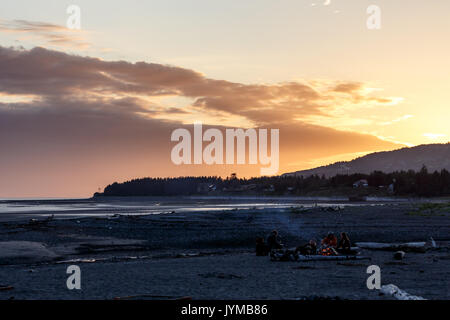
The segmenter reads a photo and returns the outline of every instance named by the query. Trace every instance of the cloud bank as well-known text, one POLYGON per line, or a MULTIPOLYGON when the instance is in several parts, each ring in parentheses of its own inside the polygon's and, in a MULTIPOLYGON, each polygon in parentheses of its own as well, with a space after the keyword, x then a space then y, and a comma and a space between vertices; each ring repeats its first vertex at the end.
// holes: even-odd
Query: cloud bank
MULTIPOLYGON (((38 47, 30 50, 0 47, 0 147, 5 151, 0 160, 0 170, 3 178, 0 183, 0 196, 86 196, 113 181, 142 176, 156 176, 214 174, 226 175, 233 171, 245 175, 257 175, 260 167, 240 166, 174 166, 170 160, 170 132, 176 128, 192 124, 194 119, 201 120, 207 125, 223 128, 228 125, 235 127, 280 128, 280 173, 302 169, 300 163, 339 154, 391 149, 397 145, 366 134, 336 130, 331 127, 317 125, 317 117, 332 118, 337 109, 350 107, 355 108, 371 105, 389 105, 395 102, 390 98, 373 96, 361 82, 288 82, 273 84, 245 84, 210 78, 196 71, 174 66, 143 62, 105 61, 98 58, 78 56, 38 47)), ((47 26, 39 26, 45 31, 47 26)))

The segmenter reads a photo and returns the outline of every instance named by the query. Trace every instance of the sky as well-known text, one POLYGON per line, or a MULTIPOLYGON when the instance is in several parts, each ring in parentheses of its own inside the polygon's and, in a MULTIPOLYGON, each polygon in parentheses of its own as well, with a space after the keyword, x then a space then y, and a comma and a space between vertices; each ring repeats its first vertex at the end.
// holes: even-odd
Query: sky
POLYGON ((450 28, 450 2, 438 0, 327 0, 170 1, 23 1, 17 0, 0 3, 0 198, 31 197, 86 197, 113 182, 148 176, 218 175, 258 176, 260 165, 173 165, 170 156, 174 143, 170 141, 171 132, 179 127, 191 128, 196 120, 211 128, 264 128, 280 130, 280 174, 354 158, 371 152, 429 143, 447 143, 450 139, 449 112, 450 28), (367 11, 372 4, 380 9, 380 29, 369 29, 366 22, 373 14, 367 11), (66 10, 74 4, 80 9, 80 29, 69 28, 67 23, 73 13, 66 10))

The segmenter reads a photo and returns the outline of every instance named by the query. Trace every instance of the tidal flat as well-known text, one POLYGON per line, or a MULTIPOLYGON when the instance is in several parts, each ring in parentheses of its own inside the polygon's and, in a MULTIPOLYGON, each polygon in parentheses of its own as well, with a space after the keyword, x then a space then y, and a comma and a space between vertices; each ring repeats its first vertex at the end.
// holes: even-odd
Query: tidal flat
POLYGON ((369 290, 366 285, 368 265, 377 265, 381 268, 381 284, 393 284, 411 294, 428 299, 449 300, 450 258, 450 211, 448 206, 427 204, 411 201, 382 201, 354 204, 339 200, 334 201, 292 200, 283 199, 258 201, 214 200, 197 199, 189 201, 179 200, 116 200, 112 201, 70 200, 43 203, 29 202, 14 204, 16 211, 0 212, 0 299, 176 299, 180 298, 207 299, 393 299, 380 294, 379 290, 369 290), (266 237, 274 229, 278 230, 283 243, 288 248, 296 247, 312 239, 320 240, 329 232, 347 232, 353 243, 365 241, 391 243, 426 241, 428 249, 423 252, 407 252, 402 260, 395 260, 391 251, 361 249, 360 255, 369 256, 369 260, 339 261, 272 262, 269 257, 256 257, 254 251, 256 237, 266 237), (81 290, 69 290, 65 284, 68 276, 66 272, 68 265, 78 265, 81 270, 81 290), (436 245, 431 247, 431 237, 436 245))

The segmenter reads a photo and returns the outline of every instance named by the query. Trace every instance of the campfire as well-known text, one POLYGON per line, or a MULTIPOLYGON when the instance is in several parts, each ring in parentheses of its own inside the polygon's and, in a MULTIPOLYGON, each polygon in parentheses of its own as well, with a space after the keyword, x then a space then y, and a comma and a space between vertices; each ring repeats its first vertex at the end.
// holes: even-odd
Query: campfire
POLYGON ((335 253, 333 249, 331 248, 322 248, 318 250, 318 254, 321 255, 326 256, 330 256, 335 255, 335 253))

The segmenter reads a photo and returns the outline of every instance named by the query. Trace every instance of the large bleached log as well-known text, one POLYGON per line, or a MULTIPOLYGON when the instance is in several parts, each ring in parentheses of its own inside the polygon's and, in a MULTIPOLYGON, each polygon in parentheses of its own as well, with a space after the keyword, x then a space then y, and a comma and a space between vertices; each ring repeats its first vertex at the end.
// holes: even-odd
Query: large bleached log
POLYGON ((411 295, 405 291, 402 290, 396 286, 392 284, 387 284, 389 285, 383 285, 380 290, 383 294, 392 296, 399 300, 427 300, 423 298, 423 297, 411 295))
POLYGON ((346 256, 340 255, 336 256, 332 256, 312 255, 308 256, 304 255, 300 255, 298 261, 321 261, 326 260, 324 261, 351 260, 359 260, 370 259, 370 257, 364 256, 356 256, 352 255, 346 256))
POLYGON ((355 244, 360 248, 367 249, 375 250, 398 251, 406 251, 425 252, 426 250, 426 242, 419 242, 397 243, 388 243, 366 242, 359 242, 355 244))

